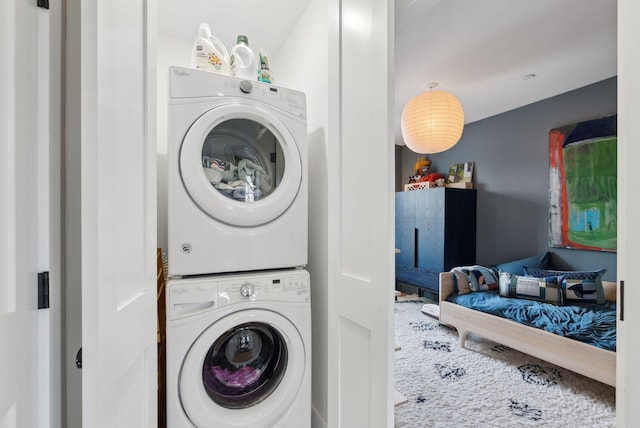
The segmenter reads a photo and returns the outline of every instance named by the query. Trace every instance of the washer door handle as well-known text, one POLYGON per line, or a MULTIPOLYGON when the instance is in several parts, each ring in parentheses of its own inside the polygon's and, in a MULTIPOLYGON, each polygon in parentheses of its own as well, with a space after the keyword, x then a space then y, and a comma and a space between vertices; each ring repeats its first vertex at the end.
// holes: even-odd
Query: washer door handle
POLYGON ((75 360, 76 367, 79 369, 82 369, 82 348, 81 346, 77 352, 75 360))

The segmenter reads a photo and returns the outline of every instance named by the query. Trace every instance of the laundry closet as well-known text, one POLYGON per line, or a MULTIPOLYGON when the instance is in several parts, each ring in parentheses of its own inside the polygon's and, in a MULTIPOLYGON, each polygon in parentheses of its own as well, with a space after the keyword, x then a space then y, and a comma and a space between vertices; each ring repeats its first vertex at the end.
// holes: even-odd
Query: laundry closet
POLYGON ((177 19, 193 31, 182 33, 197 36, 195 42, 183 39, 163 40, 162 4, 160 8, 158 82, 167 90, 158 97, 158 108, 167 115, 159 120, 158 139, 166 143, 166 151, 159 150, 159 194, 159 219, 159 246, 165 250, 167 281, 164 291, 165 311, 163 390, 166 398, 160 405, 160 421, 170 428, 187 426, 254 427, 311 427, 311 297, 309 273, 305 270, 308 261, 308 137, 306 95, 302 91, 275 83, 275 73, 269 69, 265 49, 261 45, 260 34, 273 44, 274 36, 264 24, 254 28, 246 14, 236 25, 219 21, 220 15, 201 13, 193 19, 202 20, 211 15, 211 22, 198 24, 189 17, 177 19), (229 33, 219 34, 216 29, 236 29, 238 45, 227 50, 223 40, 230 41, 229 33))

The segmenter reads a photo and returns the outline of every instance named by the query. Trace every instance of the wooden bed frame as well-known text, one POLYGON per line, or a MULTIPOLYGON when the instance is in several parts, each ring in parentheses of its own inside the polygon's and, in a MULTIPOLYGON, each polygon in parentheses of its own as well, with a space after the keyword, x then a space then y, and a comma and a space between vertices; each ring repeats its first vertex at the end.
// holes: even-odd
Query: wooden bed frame
MULTIPOLYGON (((615 352, 603 349, 572 339, 567 338, 496 316, 466 308, 447 301, 447 297, 455 291, 454 275, 450 272, 441 272, 439 278, 440 322, 458 329, 460 341, 460 346, 464 347, 468 333, 474 333, 501 344, 604 383, 615 387, 616 379, 616 356, 615 352)), ((607 300, 616 301, 616 283, 603 281, 607 300)))

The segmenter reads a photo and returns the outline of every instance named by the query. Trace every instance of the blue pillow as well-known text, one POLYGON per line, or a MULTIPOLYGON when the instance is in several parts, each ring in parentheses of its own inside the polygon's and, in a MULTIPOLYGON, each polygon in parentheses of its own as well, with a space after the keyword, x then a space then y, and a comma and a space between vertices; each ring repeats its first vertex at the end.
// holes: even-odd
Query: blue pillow
MULTIPOLYGON (((546 253, 536 256, 516 260, 499 264, 494 266, 499 271, 521 276, 525 275, 523 267, 532 267, 544 269, 551 269, 551 253, 547 251, 546 253)), ((537 276, 536 274, 531 276, 537 276)))
POLYGON ((562 276, 562 289, 564 296, 565 302, 579 302, 604 304, 606 301, 601 279, 607 269, 602 269, 595 271, 567 271, 549 270, 525 266, 524 270, 526 275, 535 277, 544 276, 553 276, 555 275, 562 276))

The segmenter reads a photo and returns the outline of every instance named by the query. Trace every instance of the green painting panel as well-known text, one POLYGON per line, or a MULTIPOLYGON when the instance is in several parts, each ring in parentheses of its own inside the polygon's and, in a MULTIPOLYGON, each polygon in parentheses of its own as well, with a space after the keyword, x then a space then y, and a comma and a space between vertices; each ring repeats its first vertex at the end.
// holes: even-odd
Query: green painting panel
POLYGON ((569 239, 574 243, 601 248, 607 250, 615 250, 617 245, 617 137, 609 137, 581 141, 567 145, 563 149, 564 170, 568 211, 568 231, 569 239))

